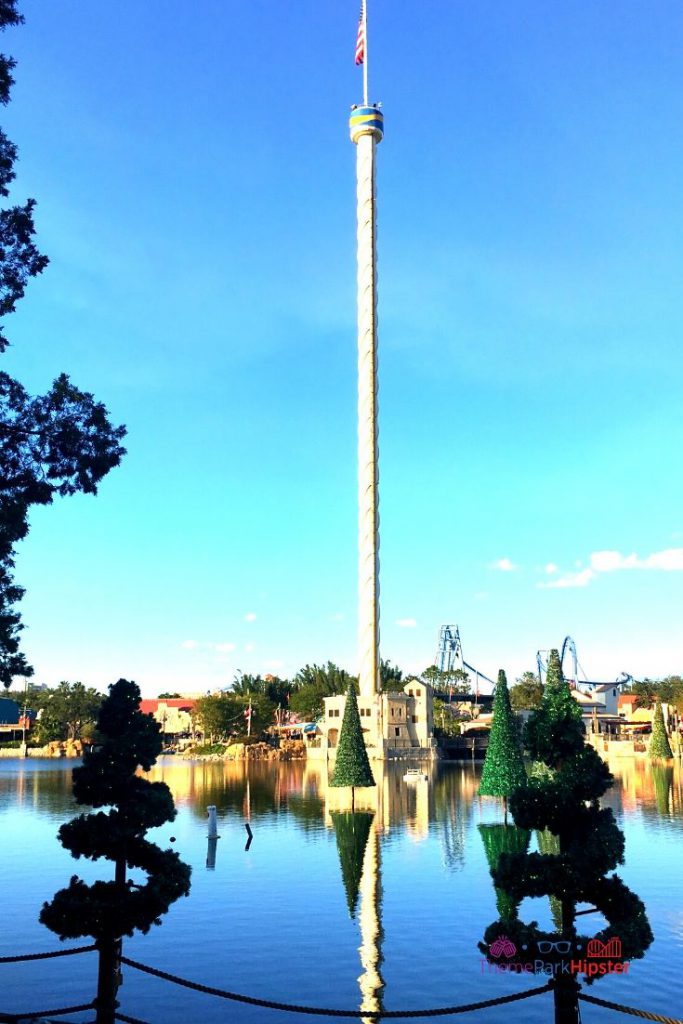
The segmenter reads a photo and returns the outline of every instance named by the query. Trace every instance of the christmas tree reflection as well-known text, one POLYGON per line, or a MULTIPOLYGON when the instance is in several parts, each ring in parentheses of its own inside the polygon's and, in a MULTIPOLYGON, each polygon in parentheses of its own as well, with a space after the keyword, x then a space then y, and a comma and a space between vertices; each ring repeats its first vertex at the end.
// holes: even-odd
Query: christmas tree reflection
POLYGON ((382 897, 380 843, 377 817, 373 812, 332 811, 331 816, 333 822, 346 898, 350 915, 355 918, 360 897, 360 904, 358 916, 361 936, 359 951, 363 971, 358 980, 361 993, 361 1011, 370 1015, 361 1019, 369 1023, 377 1020, 383 1009, 382 996, 384 989, 384 981, 381 974, 383 930, 381 920, 382 897))

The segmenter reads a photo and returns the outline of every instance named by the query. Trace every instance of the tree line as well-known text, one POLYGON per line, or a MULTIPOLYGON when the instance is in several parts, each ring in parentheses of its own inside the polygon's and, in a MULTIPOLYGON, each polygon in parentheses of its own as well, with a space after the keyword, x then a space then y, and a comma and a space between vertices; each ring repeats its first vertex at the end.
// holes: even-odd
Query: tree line
MULTIPOLYGON (((285 724, 291 711, 304 721, 315 721, 323 714, 325 697, 346 693, 350 684, 358 692, 358 679, 329 660, 325 665, 306 664, 290 680, 270 675, 239 673, 227 689, 217 694, 204 696, 195 701, 194 724, 211 742, 245 734, 247 730, 246 710, 251 705, 251 734, 257 736, 278 722, 285 724)), ((33 714, 32 741, 40 745, 53 741, 90 740, 94 737, 96 718, 105 695, 81 682, 61 682, 58 686, 44 690, 29 685, 25 691, 8 691, 6 695, 17 703, 22 710, 26 706, 33 714)), ((449 690, 455 700, 472 691, 469 676, 461 670, 443 674, 434 666, 429 666, 418 677, 407 675, 389 661, 382 661, 380 671, 382 689, 401 688, 413 679, 429 682, 439 691, 449 690)), ((626 692, 635 695, 639 707, 652 708, 658 699, 673 706, 683 715, 683 676, 670 675, 658 680, 648 679, 634 681, 626 692)), ((544 688, 535 672, 525 671, 508 690, 513 711, 532 710, 541 706, 544 688)), ((436 700, 435 705, 435 726, 447 735, 459 732, 459 726, 450 714, 447 701, 436 700)), ((181 697, 179 693, 167 691, 159 694, 159 699, 181 697)))

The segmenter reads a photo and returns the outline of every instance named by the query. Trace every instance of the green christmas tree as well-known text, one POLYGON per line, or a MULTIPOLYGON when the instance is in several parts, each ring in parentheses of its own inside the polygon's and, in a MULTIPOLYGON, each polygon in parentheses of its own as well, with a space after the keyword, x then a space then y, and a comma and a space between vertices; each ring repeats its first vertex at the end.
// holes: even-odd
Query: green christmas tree
POLYGON ((149 770, 162 750, 160 727, 152 717, 139 712, 140 692, 135 683, 121 679, 109 688, 109 695, 101 705, 97 725, 99 743, 83 756, 83 765, 73 770, 73 792, 77 803, 110 810, 80 815, 59 828, 59 839, 75 858, 108 859, 115 864, 115 879, 87 884, 76 876, 42 908, 39 920, 63 939, 92 935, 100 952, 97 1005, 97 1024, 110 1024, 114 1019, 116 987, 116 966, 122 936, 148 932, 176 899, 189 893, 190 869, 172 849, 163 850, 145 839, 146 831, 174 820, 176 813, 171 793, 164 782, 149 782, 138 774, 138 769, 149 770), (145 885, 126 880, 127 867, 147 873, 145 885))
POLYGON ((364 857, 374 813, 370 812, 332 812, 332 818, 349 913, 352 919, 355 915, 363 869, 364 857))
POLYGON ((349 686, 347 694, 337 753, 334 773, 330 785, 336 787, 352 787, 352 808, 355 788, 374 787, 375 782, 370 765, 363 737, 356 695, 353 686, 349 686))
POLYGON ((511 707, 505 671, 500 670, 494 696, 493 711, 493 722, 479 789, 481 795, 502 797, 507 815, 507 799, 515 790, 526 785, 527 779, 515 718, 511 707))
POLYGON ((665 760, 672 759, 673 755, 666 731, 662 709, 661 700, 658 698, 656 702, 653 721, 653 729, 648 751, 648 756, 651 761, 665 760))

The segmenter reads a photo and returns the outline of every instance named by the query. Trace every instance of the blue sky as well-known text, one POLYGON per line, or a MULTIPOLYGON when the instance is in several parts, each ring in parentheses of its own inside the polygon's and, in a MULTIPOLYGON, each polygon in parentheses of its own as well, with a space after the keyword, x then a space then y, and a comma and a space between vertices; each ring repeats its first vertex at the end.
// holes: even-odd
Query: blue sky
MULTIPOLYGON (((3 124, 21 150, 15 196, 36 196, 39 242, 52 261, 7 326, 13 345, 4 365, 35 392, 64 370, 107 404, 115 421, 128 424, 128 456, 93 498, 77 497, 36 512, 17 561, 24 586, 25 645, 40 682, 78 679, 99 686, 128 675, 150 696, 168 687, 194 691, 229 684, 237 670, 291 674, 303 663, 328 659, 356 668, 355 154, 346 129, 349 106, 361 98, 361 76, 353 61, 358 2, 119 0, 114 4, 24 1, 25 27, 5 33, 2 48, 18 57, 17 84, 3 124)), ((371 99, 383 101, 387 132, 378 152, 379 236, 382 655, 411 671, 431 663, 441 623, 459 622, 466 659, 490 675, 503 666, 513 678, 570 633, 589 678, 679 672, 683 558, 682 395, 683 159, 683 16, 678 2, 583 5, 519 0, 516 4, 370 0, 371 99)))

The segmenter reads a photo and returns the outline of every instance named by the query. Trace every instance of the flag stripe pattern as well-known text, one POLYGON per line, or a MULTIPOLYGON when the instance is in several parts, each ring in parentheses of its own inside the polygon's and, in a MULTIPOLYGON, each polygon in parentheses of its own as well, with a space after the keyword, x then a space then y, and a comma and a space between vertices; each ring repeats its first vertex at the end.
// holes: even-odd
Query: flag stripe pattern
POLYGON ((360 11, 355 52, 355 64, 359 65, 364 62, 365 54, 365 0, 362 1, 360 11))

